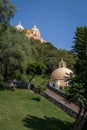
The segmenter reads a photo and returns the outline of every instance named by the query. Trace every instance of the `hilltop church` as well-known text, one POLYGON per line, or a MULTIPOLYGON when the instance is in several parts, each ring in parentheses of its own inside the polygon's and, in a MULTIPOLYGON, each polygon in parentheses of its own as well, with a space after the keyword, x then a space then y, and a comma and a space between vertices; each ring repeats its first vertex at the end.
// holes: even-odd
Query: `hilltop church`
POLYGON ((42 43, 46 42, 42 37, 41 39, 41 35, 39 30, 36 26, 35 24, 34 26, 30 31, 29 29, 25 30, 20 21, 16 27, 17 30, 19 31, 23 31, 24 30, 25 31, 25 35, 30 39, 32 39, 40 41, 42 43))

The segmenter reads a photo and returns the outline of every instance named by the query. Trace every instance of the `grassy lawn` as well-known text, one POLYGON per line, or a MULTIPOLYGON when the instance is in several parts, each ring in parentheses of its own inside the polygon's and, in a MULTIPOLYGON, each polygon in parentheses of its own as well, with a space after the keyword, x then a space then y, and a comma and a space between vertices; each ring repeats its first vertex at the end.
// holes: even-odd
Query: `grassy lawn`
POLYGON ((75 120, 64 113, 64 112, 54 105, 42 97, 41 97, 38 95, 28 91, 29 90, 16 90, 15 92, 11 91, 10 91, 4 90, 6 91, 0 91, 0 130, 70 130, 72 123, 75 120), (41 99, 41 100, 38 99, 42 98, 41 99))

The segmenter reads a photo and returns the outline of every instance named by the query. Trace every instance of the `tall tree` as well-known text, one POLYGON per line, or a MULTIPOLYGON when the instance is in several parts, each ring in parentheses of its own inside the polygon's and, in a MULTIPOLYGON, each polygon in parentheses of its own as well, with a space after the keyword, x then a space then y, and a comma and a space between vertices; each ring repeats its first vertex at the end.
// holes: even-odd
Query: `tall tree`
POLYGON ((16 77, 16 72, 17 74, 17 76, 19 71, 19 74, 23 74, 26 73, 26 66, 27 62, 31 60, 32 56, 31 51, 31 45, 24 32, 19 32, 15 29, 12 27, 0 24, 0 29, 1 27, 0 33, 1 31, 0 36, 0 67, 1 79, 3 76, 4 81, 9 80, 7 79, 12 79, 16 77), (2 31, 4 27, 2 26, 6 26, 5 27, 4 31, 2 31))
POLYGON ((35 77, 37 75, 41 75, 45 72, 46 66, 42 63, 34 62, 30 62, 32 63, 28 63, 26 71, 26 73, 28 77, 29 82, 28 87, 29 89, 30 85, 30 84, 35 77))
POLYGON ((85 122, 86 122, 87 118, 87 77, 86 79, 87 75, 87 27, 77 27, 74 39, 73 51, 77 57, 76 63, 74 67, 75 71, 75 76, 73 79, 71 76, 70 88, 68 90, 68 97, 69 101, 73 101, 77 104, 79 105, 79 111, 77 115, 76 120, 72 129, 75 130, 82 130, 83 127, 85 122))
POLYGON ((9 1, 11 0, 0 0, 0 23, 7 24, 9 23, 11 18, 15 15, 16 9, 16 7, 9 1))

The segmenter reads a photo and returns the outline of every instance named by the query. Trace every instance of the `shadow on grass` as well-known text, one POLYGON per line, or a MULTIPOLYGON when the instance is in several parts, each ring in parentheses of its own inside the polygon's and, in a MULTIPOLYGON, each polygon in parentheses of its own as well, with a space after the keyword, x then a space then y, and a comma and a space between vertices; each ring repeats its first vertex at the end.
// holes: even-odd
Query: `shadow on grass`
POLYGON ((53 117, 50 117, 50 118, 46 116, 44 118, 40 118, 35 116, 28 115, 25 117, 26 118, 22 120, 25 127, 31 128, 33 130, 70 130, 70 129, 72 125, 71 123, 66 121, 64 122, 60 120, 53 117))
POLYGON ((36 98, 31 98, 31 100, 40 101, 41 99, 41 97, 34 97, 36 98))

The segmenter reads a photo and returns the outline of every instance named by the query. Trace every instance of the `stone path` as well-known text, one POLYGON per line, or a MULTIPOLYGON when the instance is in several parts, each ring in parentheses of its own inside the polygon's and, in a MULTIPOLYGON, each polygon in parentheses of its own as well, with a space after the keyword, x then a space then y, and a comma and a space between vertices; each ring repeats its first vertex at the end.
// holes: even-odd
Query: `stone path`
POLYGON ((79 109, 78 106, 73 103, 69 103, 62 97, 58 94, 57 94, 54 92, 48 89, 46 89, 45 93, 56 100, 63 104, 69 108, 77 113, 78 113, 79 109))

